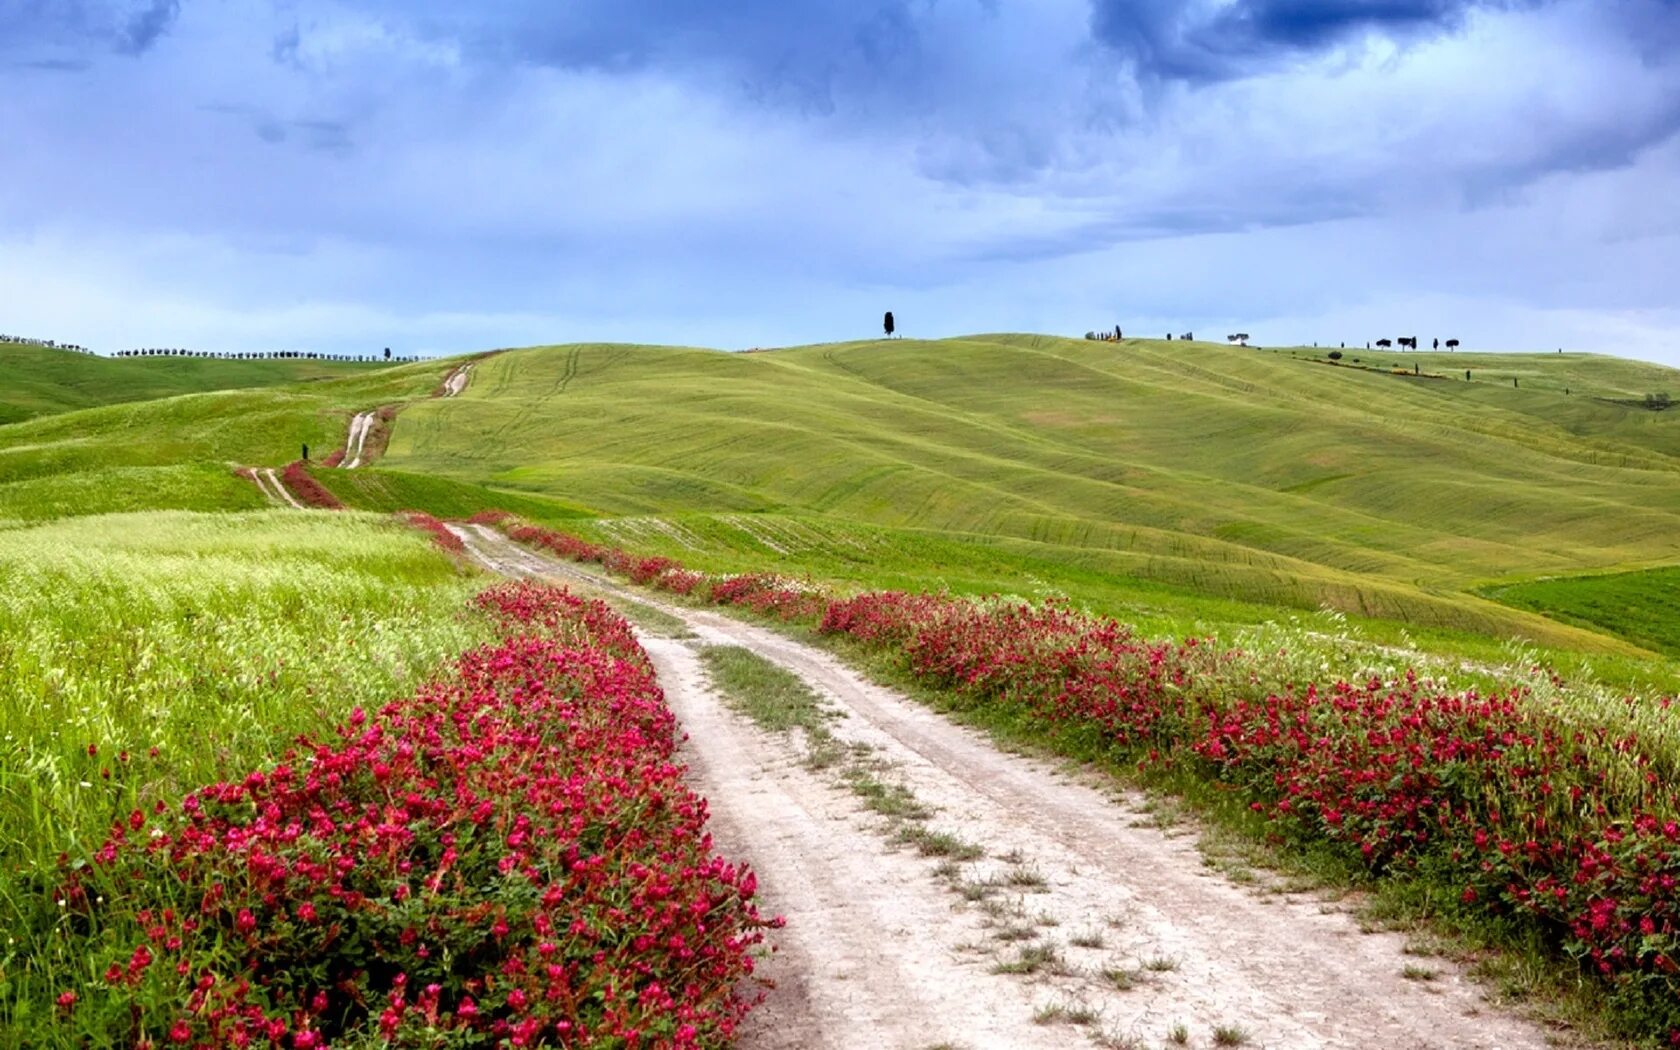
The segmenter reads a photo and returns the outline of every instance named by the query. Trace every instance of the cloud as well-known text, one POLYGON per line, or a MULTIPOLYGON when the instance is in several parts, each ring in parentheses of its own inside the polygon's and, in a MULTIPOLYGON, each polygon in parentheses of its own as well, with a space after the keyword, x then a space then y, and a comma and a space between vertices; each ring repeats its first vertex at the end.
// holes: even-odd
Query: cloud
POLYGON ((154 0, 132 12, 115 35, 113 47, 121 54, 138 55, 148 50, 173 24, 179 13, 179 0, 154 0))
POLYGON ((1106 0, 795 0, 714 5, 642 0, 467 5, 436 0, 290 0, 260 5, 101 0, 35 6, 26 26, 0 1, 0 140, 51 163, 16 166, 0 184, 0 256, 53 294, 14 293, 36 329, 64 317, 63 339, 103 346, 187 342, 258 347, 268 338, 332 347, 400 329, 411 344, 460 351, 487 343, 597 337, 760 345, 825 339, 891 306, 914 333, 1030 328, 1082 332, 1108 316, 1156 330, 1265 330, 1267 340, 1322 337, 1314 317, 1380 327, 1416 316, 1398 305, 1454 296, 1454 324, 1483 345, 1549 338, 1543 311, 1568 309, 1579 332, 1654 331, 1680 251, 1668 202, 1680 180, 1680 46, 1676 0, 1553 0, 1549 3, 1341 2, 1106 0), (102 58, 123 42, 146 49, 144 62, 102 58), (1465 303, 1506 302, 1477 323, 1465 303), (48 76, 40 64, 67 63, 80 76, 48 76))
POLYGON ((150 50, 174 25, 180 13, 180 0, 27 0, 23 3, 0 6, 0 52, 27 53, 44 48, 80 51, 93 47, 132 57, 150 50))
POLYGON ((1474 12, 1537 5, 1545 0, 1235 0, 1220 3, 1198 0, 1093 0, 1093 33, 1103 44, 1133 63, 1142 76, 1204 83, 1240 78, 1275 69, 1306 54, 1315 54, 1367 35, 1401 42, 1428 38, 1459 31, 1474 12))

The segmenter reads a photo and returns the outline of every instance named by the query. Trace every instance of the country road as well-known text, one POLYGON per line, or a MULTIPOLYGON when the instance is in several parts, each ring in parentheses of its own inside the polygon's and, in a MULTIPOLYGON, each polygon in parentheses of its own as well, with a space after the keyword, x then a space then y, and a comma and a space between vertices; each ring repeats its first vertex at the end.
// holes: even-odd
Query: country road
POLYGON ((1003 753, 981 735, 866 679, 822 650, 711 611, 670 604, 601 575, 520 547, 489 527, 450 525, 476 562, 504 575, 549 577, 628 597, 681 619, 693 638, 643 637, 670 705, 688 732, 684 755, 695 788, 709 798, 718 848, 755 866, 766 907, 788 918, 766 972, 777 981, 740 1044, 743 1048, 1167 1046, 1245 1045, 1278 1048, 1538 1048, 1554 1045, 1544 1029, 1496 1009, 1447 961, 1405 955, 1400 934, 1363 933, 1352 916, 1316 897, 1241 887, 1208 868, 1190 835, 1162 830, 1139 814, 1139 800, 1040 760, 1003 753), (893 843, 880 824, 836 778, 806 767, 798 738, 764 732, 725 705, 710 687, 698 653, 702 646, 740 646, 800 676, 834 710, 833 737, 877 763, 934 813, 929 828, 976 845, 985 856, 953 866, 893 843))

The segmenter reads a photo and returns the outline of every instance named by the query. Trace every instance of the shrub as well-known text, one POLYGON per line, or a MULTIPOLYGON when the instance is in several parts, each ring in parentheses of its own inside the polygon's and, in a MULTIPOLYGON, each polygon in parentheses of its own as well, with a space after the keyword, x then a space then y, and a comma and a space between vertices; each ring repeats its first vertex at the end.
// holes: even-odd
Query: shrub
POLYGON ((60 998, 62 1018, 77 1044, 210 1047, 443 1046, 702 1047, 726 1042, 750 1004, 736 989, 754 968, 749 951, 769 925, 753 906, 754 876, 711 853, 704 801, 687 789, 675 760, 676 726, 629 625, 603 605, 535 584, 494 587, 478 600, 510 632, 502 642, 463 654, 452 675, 370 715, 357 709, 331 741, 304 741, 276 767, 192 792, 177 812, 137 810, 116 824, 88 867, 65 871, 58 898, 74 915, 100 994, 60 998))
POLYGON ((465 550, 465 543, 446 527, 443 522, 426 512, 410 510, 401 512, 400 516, 411 525, 429 532, 440 547, 452 553, 459 553, 465 550))
POLYGON ((304 461, 298 460, 287 465, 282 471, 282 479, 287 488, 304 504, 321 509, 344 510, 343 504, 328 490, 313 477, 304 461))

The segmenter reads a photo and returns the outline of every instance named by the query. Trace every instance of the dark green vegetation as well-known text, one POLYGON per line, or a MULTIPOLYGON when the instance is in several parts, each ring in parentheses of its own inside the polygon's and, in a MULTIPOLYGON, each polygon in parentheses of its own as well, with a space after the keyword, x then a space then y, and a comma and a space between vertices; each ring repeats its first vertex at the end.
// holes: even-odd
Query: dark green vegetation
POLYGON ((116 359, 26 345, 0 344, 0 368, 7 380, 0 392, 0 424, 71 410, 227 389, 264 387, 362 375, 385 366, 375 364, 298 359, 249 361, 172 357, 116 359))
POLYGON ((1544 580, 1489 589, 1489 595, 1501 601, 1573 623, 1610 633, 1671 657, 1680 657, 1680 568, 1674 567, 1646 571, 1544 580))

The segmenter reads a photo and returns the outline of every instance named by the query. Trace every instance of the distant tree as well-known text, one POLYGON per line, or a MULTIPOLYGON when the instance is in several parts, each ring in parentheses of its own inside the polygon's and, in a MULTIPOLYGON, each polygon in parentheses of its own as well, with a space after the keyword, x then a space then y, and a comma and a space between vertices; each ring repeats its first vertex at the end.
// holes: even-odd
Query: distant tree
POLYGON ((1440 347, 1440 341, 1438 337, 1433 340, 1433 349, 1438 351, 1440 347))
POLYGON ((392 358, 392 353, 390 347, 385 347, 383 351, 384 360, 388 362, 392 358))
POLYGON ((1451 351, 1456 350, 1460 344, 1459 340, 1455 338, 1451 338, 1446 341, 1446 347, 1451 351))
POLYGON ((1342 350, 1333 350, 1329 352, 1328 357, 1333 361, 1339 361, 1343 356, 1342 350))
POLYGON ((886 336, 889 338, 893 337, 895 330, 895 323, 893 315, 891 311, 887 311, 884 316, 883 326, 886 336))

